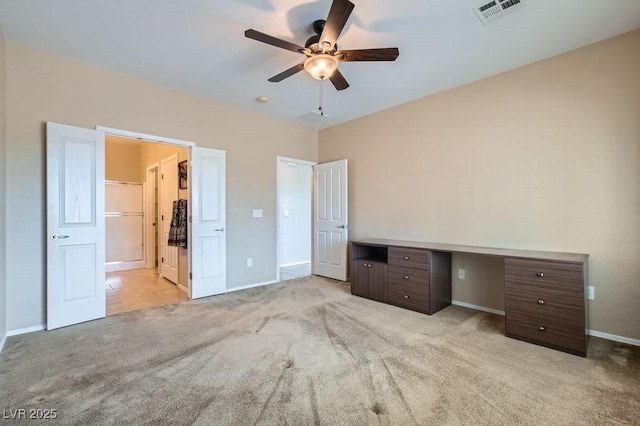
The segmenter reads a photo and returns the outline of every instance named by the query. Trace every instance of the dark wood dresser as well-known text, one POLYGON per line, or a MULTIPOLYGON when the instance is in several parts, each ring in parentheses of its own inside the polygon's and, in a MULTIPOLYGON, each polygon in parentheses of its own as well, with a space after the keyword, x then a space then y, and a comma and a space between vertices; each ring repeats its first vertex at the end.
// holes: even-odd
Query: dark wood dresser
POLYGON ((586 357, 588 341, 587 285, 588 255, 582 254, 532 251, 378 239, 352 241, 351 282, 351 292, 355 295, 428 314, 433 314, 451 304, 451 253, 471 253, 503 257, 505 264, 505 328, 506 336, 586 357))

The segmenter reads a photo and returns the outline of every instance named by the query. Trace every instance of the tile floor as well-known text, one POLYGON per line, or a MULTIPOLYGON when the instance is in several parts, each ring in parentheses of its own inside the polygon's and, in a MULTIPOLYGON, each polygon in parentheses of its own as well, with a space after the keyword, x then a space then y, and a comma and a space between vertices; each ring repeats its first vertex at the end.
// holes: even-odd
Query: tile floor
POLYGON ((280 267, 280 281, 285 281, 297 278, 299 278, 311 275, 311 262, 303 264, 290 266, 280 267))
POLYGON ((131 311, 188 300, 188 295, 174 284, 167 280, 158 276, 154 269, 138 269, 106 273, 106 309, 108 315, 131 311))

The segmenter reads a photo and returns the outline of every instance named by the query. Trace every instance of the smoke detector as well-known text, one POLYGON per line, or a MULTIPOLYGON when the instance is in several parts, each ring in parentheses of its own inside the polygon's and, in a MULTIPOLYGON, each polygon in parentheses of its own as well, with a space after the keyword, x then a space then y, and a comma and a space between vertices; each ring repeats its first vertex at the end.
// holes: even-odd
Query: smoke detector
POLYGON ((512 12, 521 8, 525 4, 524 0, 492 0, 481 5, 473 9, 480 20, 485 26, 489 23, 503 17, 512 12))

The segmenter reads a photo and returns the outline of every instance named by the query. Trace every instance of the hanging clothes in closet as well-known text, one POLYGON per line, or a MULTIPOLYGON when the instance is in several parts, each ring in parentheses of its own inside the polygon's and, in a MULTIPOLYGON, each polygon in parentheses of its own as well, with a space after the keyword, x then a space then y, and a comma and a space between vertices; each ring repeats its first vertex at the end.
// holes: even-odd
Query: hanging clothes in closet
POLYGON ((173 246, 187 248, 187 199, 180 199, 173 202, 173 207, 172 218, 170 228, 169 230, 168 245, 173 246))

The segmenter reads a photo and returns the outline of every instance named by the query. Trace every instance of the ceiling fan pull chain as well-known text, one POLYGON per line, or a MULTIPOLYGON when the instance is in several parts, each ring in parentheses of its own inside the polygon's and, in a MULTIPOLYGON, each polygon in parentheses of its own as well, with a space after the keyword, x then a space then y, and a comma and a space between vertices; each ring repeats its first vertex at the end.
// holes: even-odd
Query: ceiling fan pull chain
POLYGON ((323 84, 324 80, 320 80, 319 85, 319 111, 321 116, 324 116, 323 103, 323 84))

